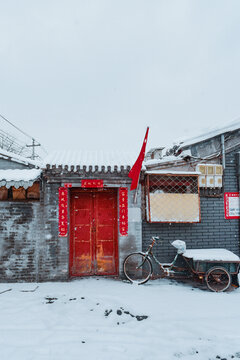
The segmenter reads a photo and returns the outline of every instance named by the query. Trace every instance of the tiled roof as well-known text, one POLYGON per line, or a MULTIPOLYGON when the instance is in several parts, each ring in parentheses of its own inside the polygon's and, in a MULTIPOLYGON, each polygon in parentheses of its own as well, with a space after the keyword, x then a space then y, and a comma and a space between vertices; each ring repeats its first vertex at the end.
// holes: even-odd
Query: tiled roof
POLYGON ((125 169, 132 166, 136 160, 138 154, 133 153, 129 153, 122 151, 88 151, 82 150, 84 151, 56 151, 48 155, 44 160, 45 168, 48 164, 52 168, 53 166, 60 167, 58 166, 64 167, 68 166, 69 168, 73 166, 75 170, 78 165, 81 170, 84 167, 86 167, 86 171, 88 171, 90 166, 96 170, 102 170, 103 166, 107 172, 107 167, 110 167, 113 172, 115 167, 117 167, 117 171, 121 171, 121 166, 125 169))

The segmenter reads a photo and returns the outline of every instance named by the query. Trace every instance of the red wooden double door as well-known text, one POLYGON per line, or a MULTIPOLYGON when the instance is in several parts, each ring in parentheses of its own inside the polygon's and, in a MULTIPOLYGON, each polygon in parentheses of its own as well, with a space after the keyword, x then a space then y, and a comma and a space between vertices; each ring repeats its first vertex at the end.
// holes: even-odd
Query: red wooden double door
POLYGON ((118 239, 117 216, 117 191, 114 189, 99 189, 89 190, 71 189, 70 210, 70 276, 99 275, 116 275, 118 272, 118 239))

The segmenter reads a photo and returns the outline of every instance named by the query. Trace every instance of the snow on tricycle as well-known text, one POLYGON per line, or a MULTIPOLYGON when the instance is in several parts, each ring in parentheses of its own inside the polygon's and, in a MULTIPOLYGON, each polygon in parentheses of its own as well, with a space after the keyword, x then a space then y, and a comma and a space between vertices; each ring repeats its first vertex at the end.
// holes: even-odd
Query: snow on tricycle
POLYGON ((152 240, 146 252, 138 252, 129 254, 125 259, 123 265, 124 273, 127 279, 133 283, 142 284, 146 283, 153 275, 153 262, 159 265, 161 274, 160 277, 168 277, 178 279, 191 279, 206 284, 211 291, 218 292, 226 291, 230 286, 239 287, 238 277, 240 262, 240 258, 229 250, 216 248, 212 249, 195 249, 187 250, 185 242, 181 240, 176 240, 171 243, 177 250, 177 253, 172 263, 166 264, 160 263, 153 253, 153 245, 160 239, 157 237, 152 237, 152 240))

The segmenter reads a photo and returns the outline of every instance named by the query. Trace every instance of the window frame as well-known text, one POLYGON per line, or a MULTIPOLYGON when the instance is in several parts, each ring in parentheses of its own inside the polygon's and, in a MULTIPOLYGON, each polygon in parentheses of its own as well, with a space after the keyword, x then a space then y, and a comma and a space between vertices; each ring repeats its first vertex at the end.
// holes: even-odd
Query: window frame
POLYGON ((151 174, 146 174, 145 181, 145 192, 144 196, 145 200, 144 205, 145 203, 145 218, 148 223, 165 223, 172 224, 170 223, 183 224, 192 224, 199 223, 201 222, 201 218, 200 197, 199 176, 198 174, 192 174, 180 173, 176 174, 172 173, 161 173, 163 174, 155 173, 151 172, 151 174), (168 220, 158 221, 152 221, 151 218, 151 211, 150 206, 151 208, 150 197, 150 177, 153 176, 157 176, 161 177, 162 176, 167 177, 165 176, 174 177, 193 177, 197 178, 197 188, 198 202, 199 220, 197 221, 175 221, 171 220, 167 221, 168 220))

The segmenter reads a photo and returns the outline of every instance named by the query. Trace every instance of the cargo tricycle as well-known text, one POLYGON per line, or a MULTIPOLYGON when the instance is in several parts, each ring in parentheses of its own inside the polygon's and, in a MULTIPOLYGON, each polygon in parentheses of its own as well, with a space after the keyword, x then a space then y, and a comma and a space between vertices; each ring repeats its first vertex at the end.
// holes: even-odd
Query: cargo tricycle
POLYGON ((160 263, 153 252, 153 247, 156 242, 159 241, 159 237, 152 237, 150 245, 148 247, 146 252, 137 252, 129 254, 125 259, 123 265, 123 270, 126 277, 130 282, 138 284, 143 284, 153 277, 153 261, 160 267, 160 277, 166 277, 178 279, 191 279, 206 284, 209 290, 216 292, 226 291, 230 286, 239 287, 239 282, 238 277, 240 262, 240 258, 229 250, 216 248, 212 249, 193 249, 187 250, 185 242, 181 240, 176 240, 171 243, 177 250, 177 253, 172 263, 160 263))

